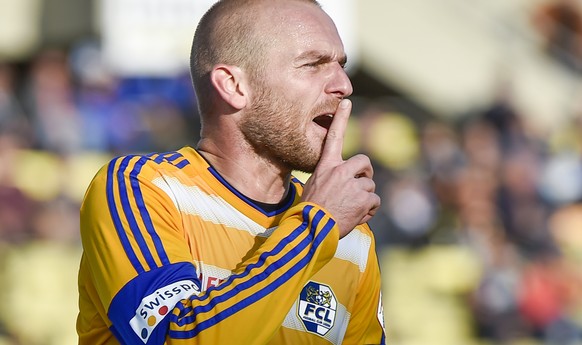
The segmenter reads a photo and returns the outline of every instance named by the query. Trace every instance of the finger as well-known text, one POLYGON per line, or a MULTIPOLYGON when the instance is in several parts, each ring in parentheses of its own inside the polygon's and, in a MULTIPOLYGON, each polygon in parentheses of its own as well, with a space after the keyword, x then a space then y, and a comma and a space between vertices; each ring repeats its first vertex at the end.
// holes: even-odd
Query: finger
POLYGON ((373 178, 373 168, 370 159, 366 156, 362 154, 358 154, 350 158, 344 162, 342 168, 348 169, 348 173, 352 176, 359 178, 360 177, 373 178))
POLYGON ((381 199, 380 198, 377 194, 371 193, 372 205, 370 209, 366 215, 361 219, 359 224, 362 224, 368 222, 377 212, 380 207, 381 203, 381 199))
POLYGON ((372 193, 375 191, 376 184, 375 183, 372 179, 363 177, 361 178, 357 178, 356 182, 361 190, 372 193))
POLYGON ((372 179, 373 177, 373 167, 370 159, 367 155, 359 154, 351 158, 358 161, 359 170, 357 172, 356 177, 366 177, 372 179))
POLYGON ((364 224, 368 222, 373 216, 374 215, 367 214, 367 215, 363 217, 361 221, 360 220, 359 224, 364 224))
POLYGON ((326 161, 342 161, 343 142, 346 129, 351 110, 351 101, 347 99, 343 99, 339 104, 338 108, 335 114, 331 125, 327 133, 323 150, 321 160, 326 161))

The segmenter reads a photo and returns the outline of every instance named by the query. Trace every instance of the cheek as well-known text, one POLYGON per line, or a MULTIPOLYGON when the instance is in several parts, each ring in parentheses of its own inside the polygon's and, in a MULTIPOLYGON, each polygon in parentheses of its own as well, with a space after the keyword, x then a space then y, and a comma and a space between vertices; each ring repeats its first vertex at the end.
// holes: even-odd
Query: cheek
POLYGON ((302 75, 295 78, 290 82, 283 84, 283 93, 289 101, 291 101, 295 104, 300 104, 304 111, 311 111, 317 104, 321 102, 321 98, 324 95, 323 88, 320 80, 309 75, 302 75))
POLYGON ((278 121, 283 127, 287 128, 292 127, 304 132, 309 128, 312 123, 312 119, 318 107, 320 95, 314 91, 313 85, 308 82, 303 81, 299 82, 295 81, 294 83, 282 83, 271 89, 269 100, 271 102, 270 107, 275 113, 271 116, 278 121))

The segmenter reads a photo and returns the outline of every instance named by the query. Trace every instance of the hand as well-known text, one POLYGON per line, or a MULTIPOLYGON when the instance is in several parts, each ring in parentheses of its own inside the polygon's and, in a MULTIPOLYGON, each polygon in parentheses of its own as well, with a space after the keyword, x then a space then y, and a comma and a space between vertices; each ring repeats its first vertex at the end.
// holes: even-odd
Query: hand
POLYGON ((340 238, 344 237, 358 225, 367 222, 376 212, 380 205, 380 198, 375 192, 375 184, 373 180, 373 169, 369 158, 361 154, 354 156, 345 161, 341 157, 344 136, 351 110, 351 102, 346 99, 341 101, 339 105, 327 134, 321 157, 314 172, 305 185, 302 200, 315 203, 329 211, 340 228, 340 238))

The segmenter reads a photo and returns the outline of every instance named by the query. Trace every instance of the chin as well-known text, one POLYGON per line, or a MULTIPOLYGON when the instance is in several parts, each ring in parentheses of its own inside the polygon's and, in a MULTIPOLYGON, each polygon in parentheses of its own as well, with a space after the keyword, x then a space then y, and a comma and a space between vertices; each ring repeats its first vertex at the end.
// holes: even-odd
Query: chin
POLYGON ((321 154, 316 154, 312 150, 311 152, 302 154, 303 155, 297 155, 293 161, 288 161, 291 170, 295 170, 300 171, 307 173, 313 173, 319 161, 321 154))

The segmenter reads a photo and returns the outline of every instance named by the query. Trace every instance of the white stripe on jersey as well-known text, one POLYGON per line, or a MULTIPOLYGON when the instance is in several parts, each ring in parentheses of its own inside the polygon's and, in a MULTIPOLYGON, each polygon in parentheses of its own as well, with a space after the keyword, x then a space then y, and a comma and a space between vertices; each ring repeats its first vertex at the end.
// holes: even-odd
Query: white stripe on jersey
POLYGON ((233 273, 229 270, 216 266, 207 264, 201 261, 194 260, 194 263, 198 271, 204 275, 215 278, 222 279, 226 279, 233 273))
POLYGON ((209 195, 204 192, 197 186, 187 186, 183 184, 175 177, 162 176, 157 178, 152 181, 155 185, 164 191, 172 200, 178 210, 187 214, 198 216, 204 220, 248 232, 254 236, 267 237, 277 228, 275 227, 267 229, 254 221, 243 214, 220 197, 215 195, 209 195))
POLYGON ((356 229, 355 229, 346 236, 340 240, 335 255, 336 258, 345 260, 351 262, 359 267, 360 272, 364 272, 367 265, 368 255, 372 240, 369 236, 356 229))
MULTIPOLYGON (((275 227, 267 229, 245 215, 239 211, 219 196, 215 195, 209 195, 196 186, 187 186, 183 184, 175 177, 162 176, 151 181, 171 198, 177 209, 184 213, 201 217, 203 220, 248 232, 254 236, 267 237, 277 228, 275 227)), ((368 253, 372 239, 367 235, 356 229, 339 241, 335 256, 336 258, 348 261, 358 266, 360 271, 364 272, 367 265, 368 253)))

